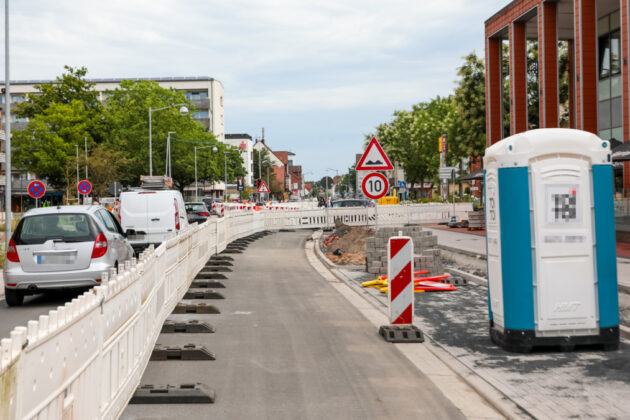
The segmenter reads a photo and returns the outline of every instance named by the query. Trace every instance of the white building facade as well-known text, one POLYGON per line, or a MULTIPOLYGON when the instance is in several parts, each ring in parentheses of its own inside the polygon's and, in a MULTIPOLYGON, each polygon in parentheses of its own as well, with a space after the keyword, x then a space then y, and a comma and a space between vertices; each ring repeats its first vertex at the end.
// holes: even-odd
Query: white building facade
POLYGON ((253 144, 252 137, 248 134, 225 134, 225 141, 226 144, 240 149, 240 154, 243 161, 243 165, 246 173, 245 184, 250 187, 254 185, 254 176, 253 171, 254 167, 253 156, 253 144))

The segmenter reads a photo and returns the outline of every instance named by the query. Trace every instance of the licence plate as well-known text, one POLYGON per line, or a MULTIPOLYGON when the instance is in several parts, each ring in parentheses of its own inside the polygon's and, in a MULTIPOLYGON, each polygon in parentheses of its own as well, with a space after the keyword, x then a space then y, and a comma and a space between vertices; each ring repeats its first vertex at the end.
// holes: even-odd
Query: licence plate
POLYGON ((37 265, 46 264, 73 264, 76 259, 76 255, 35 255, 35 261, 37 265))
POLYGON ((128 238, 130 240, 143 240, 145 236, 144 234, 137 234, 135 235, 129 235, 128 238))

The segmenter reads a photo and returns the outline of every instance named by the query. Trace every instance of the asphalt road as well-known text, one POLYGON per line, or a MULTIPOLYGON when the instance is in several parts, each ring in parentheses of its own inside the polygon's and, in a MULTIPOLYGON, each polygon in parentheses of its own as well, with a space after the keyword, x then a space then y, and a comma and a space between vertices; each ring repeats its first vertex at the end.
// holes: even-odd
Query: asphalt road
POLYGON ((164 405, 129 405, 123 414, 122 419, 165 419, 170 418, 203 419, 346 419, 463 418, 462 413, 392 345, 384 342, 377 334, 377 329, 311 267, 305 256, 304 242, 310 232, 283 232, 265 237, 250 245, 244 253, 234 255, 235 265, 225 281, 226 289, 219 289, 227 299, 209 301, 222 311, 217 315, 171 315, 172 318, 194 318, 207 321, 216 327, 215 334, 161 334, 157 343, 169 345, 183 345, 189 343, 203 345, 216 354, 216 361, 154 361, 149 363, 141 382, 154 384, 203 382, 216 391, 216 404, 164 405))
POLYGON ((77 290, 75 291, 60 291, 36 295, 26 296, 22 306, 10 307, 8 306, 4 297, 0 297, 0 338, 8 338, 12 329, 17 326, 27 326, 28 320, 37 320, 40 315, 44 315, 71 300, 85 291, 83 290, 77 290))

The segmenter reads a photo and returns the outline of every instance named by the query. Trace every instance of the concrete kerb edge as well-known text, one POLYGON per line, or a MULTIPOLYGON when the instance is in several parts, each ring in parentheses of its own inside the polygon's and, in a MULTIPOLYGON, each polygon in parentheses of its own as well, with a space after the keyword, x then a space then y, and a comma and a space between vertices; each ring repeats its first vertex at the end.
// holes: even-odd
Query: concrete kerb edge
MULTIPOLYGON (((449 369, 483 398, 488 404, 494 408, 501 414, 507 418, 514 419, 533 417, 530 413, 486 380, 460 361, 445 348, 432 339, 430 335, 424 333, 426 339, 423 345, 436 357, 446 365, 449 369), (435 348, 438 347, 440 351, 435 348)), ((319 238, 323 235, 318 230, 312 236, 316 256, 324 265, 332 275, 348 286, 354 292, 379 311, 386 313, 387 309, 368 298, 357 289, 357 285, 352 282, 341 273, 338 266, 329 261, 321 251, 319 238)), ((410 361, 416 366, 413 360, 410 361)))

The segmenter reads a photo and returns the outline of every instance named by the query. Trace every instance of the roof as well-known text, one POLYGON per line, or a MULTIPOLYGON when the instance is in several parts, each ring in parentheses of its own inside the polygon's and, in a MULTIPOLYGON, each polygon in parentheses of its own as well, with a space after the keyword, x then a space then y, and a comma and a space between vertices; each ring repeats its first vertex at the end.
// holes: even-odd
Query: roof
POLYGON ((286 165, 288 162, 288 152, 284 151, 273 151, 272 149, 272 152, 282 163, 286 165))
MULTIPOLYGON (((180 77, 153 77, 131 78, 102 78, 84 79, 88 82, 99 83, 119 83, 124 80, 141 81, 171 82, 184 81, 215 81, 222 83, 217 80, 208 76, 184 76, 180 77)), ((57 81, 55 80, 36 79, 34 80, 13 80, 9 82, 13 85, 28 84, 33 84, 52 83, 57 81)), ((5 82, 0 82, 0 86, 4 86, 5 82)))
POLYGON ((29 216, 45 214, 56 213, 86 213, 94 210, 102 206, 90 205, 68 205, 64 206, 60 206, 42 207, 29 210, 24 216, 29 216))
POLYGON ((252 140, 252 139, 251 135, 247 134, 243 133, 245 134, 225 134, 225 138, 228 139, 239 139, 246 138, 250 140, 252 140))
POLYGON ((458 180, 462 181, 477 180, 482 180, 484 177, 484 171, 485 170, 482 169, 478 170, 458 178, 458 180))
POLYGON ((624 161, 630 161, 630 141, 617 145, 612 151, 612 160, 617 162, 624 161))

